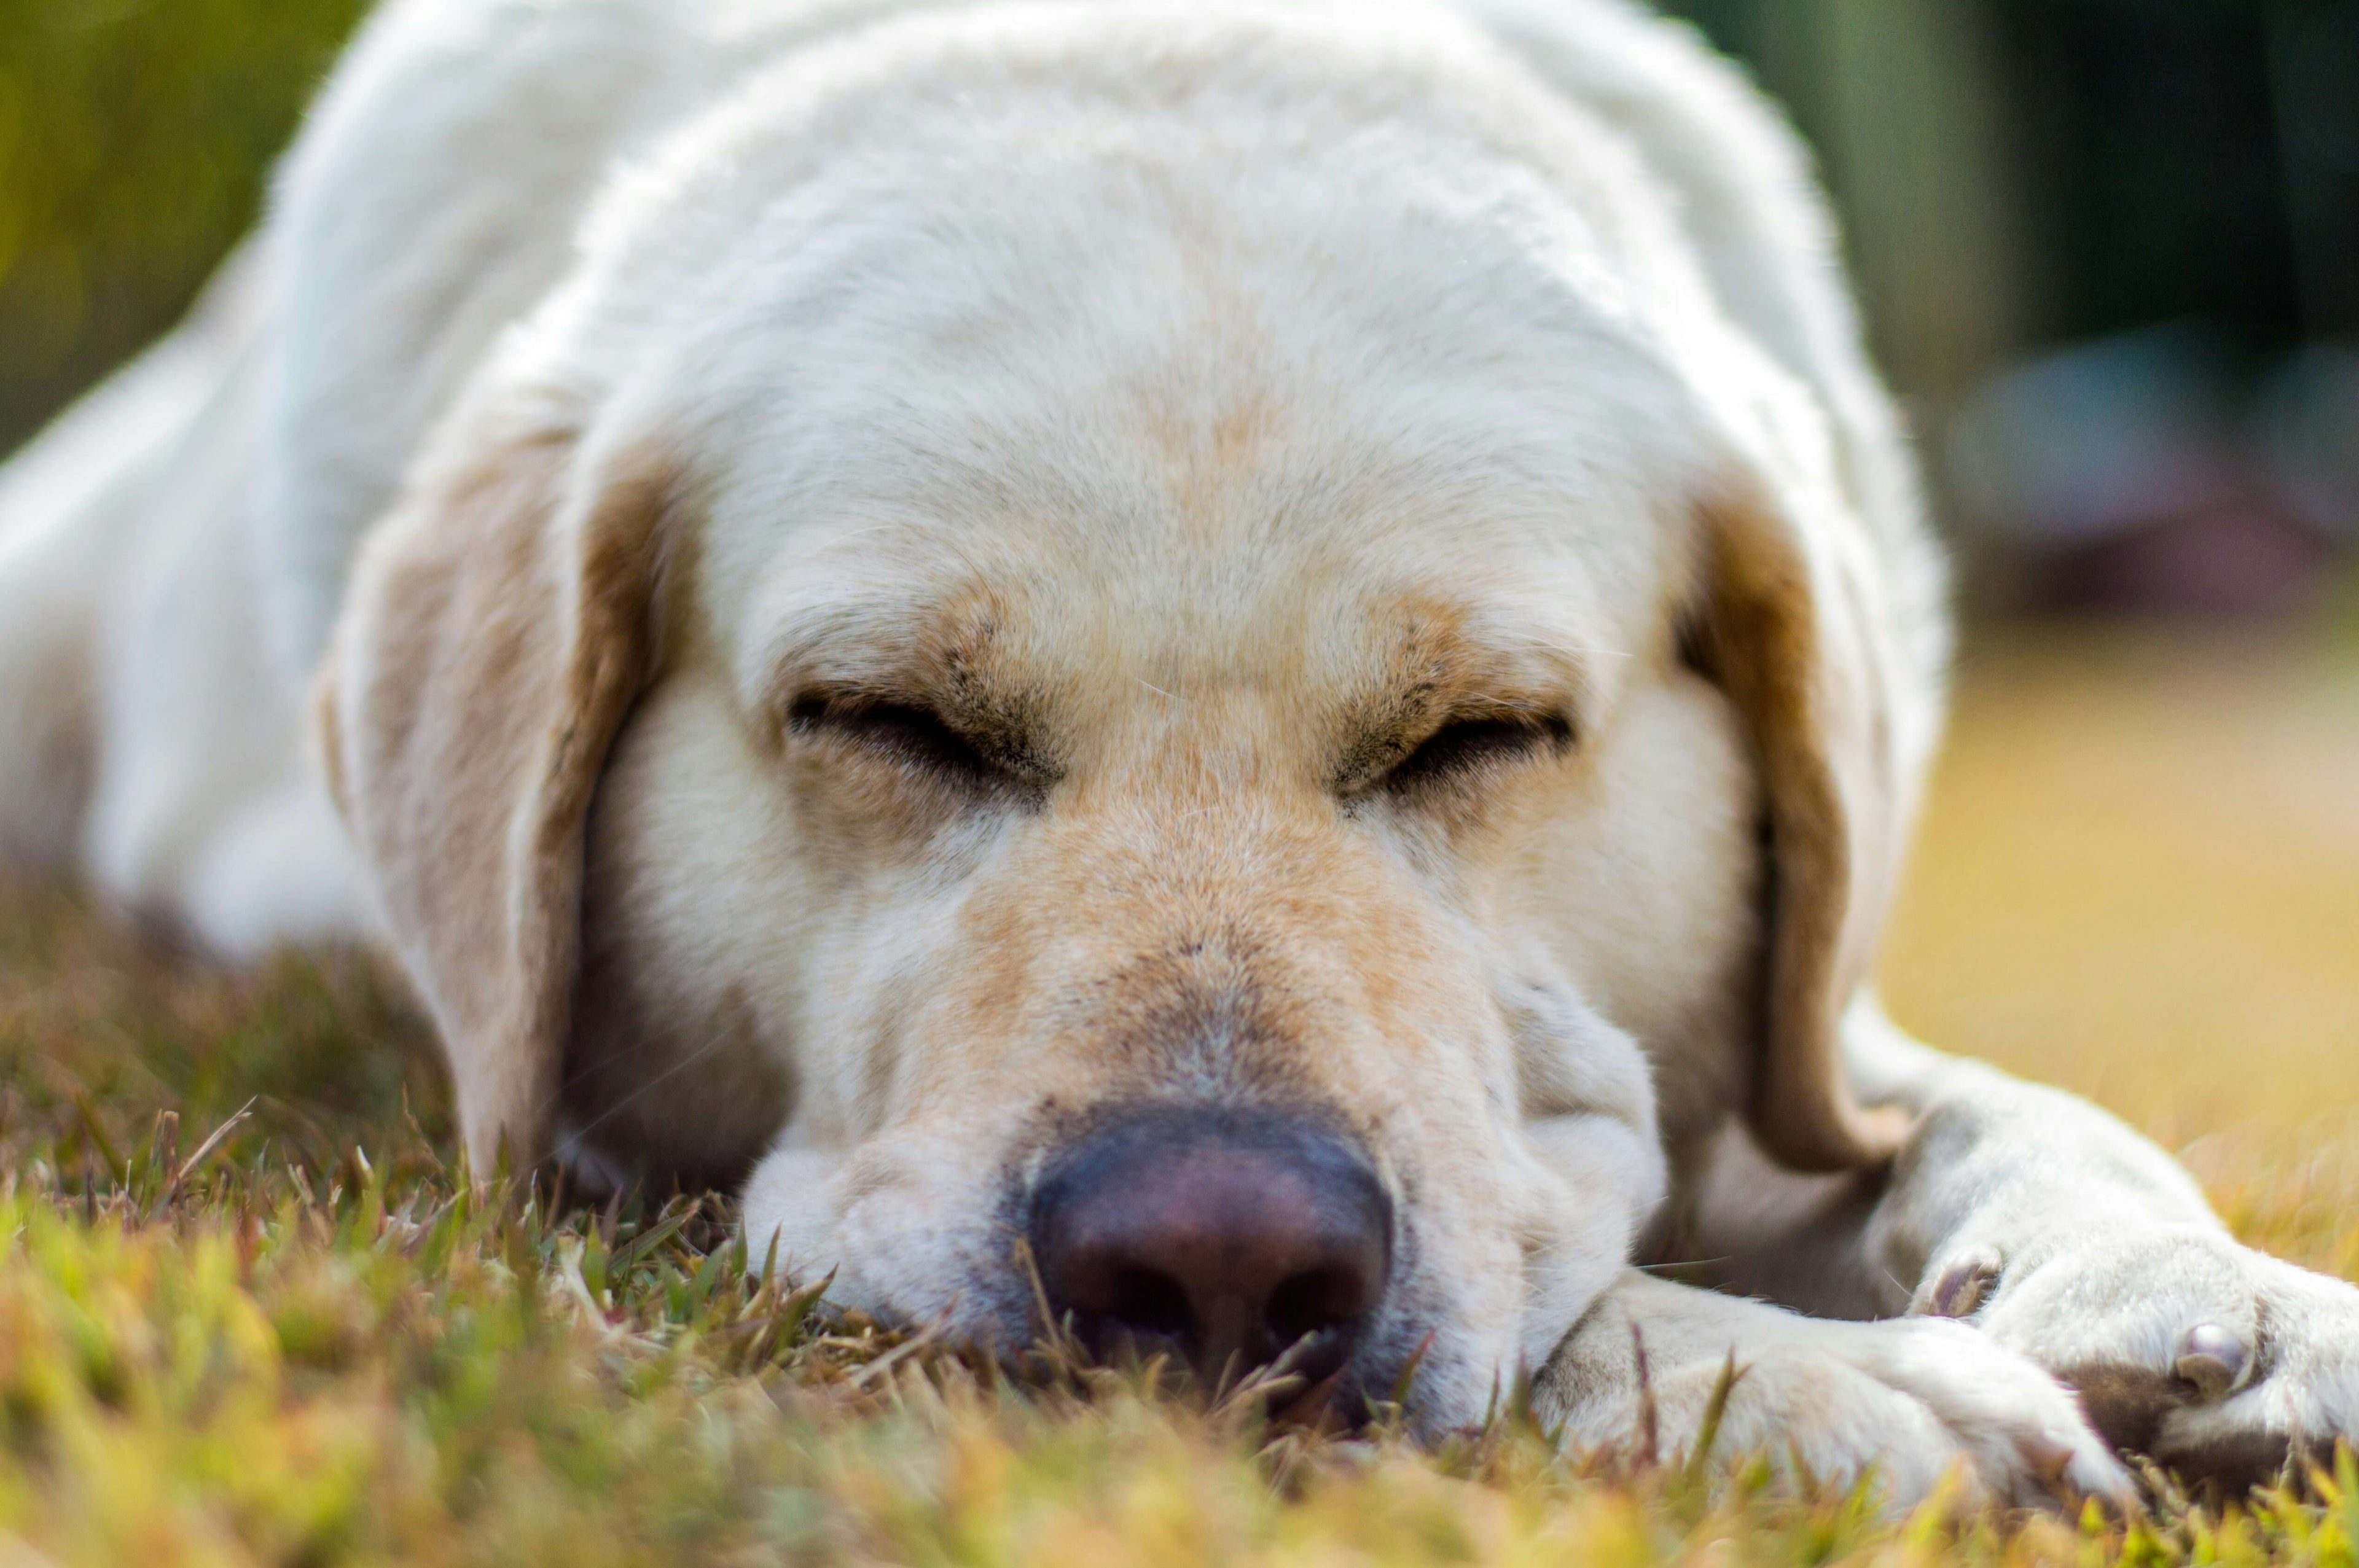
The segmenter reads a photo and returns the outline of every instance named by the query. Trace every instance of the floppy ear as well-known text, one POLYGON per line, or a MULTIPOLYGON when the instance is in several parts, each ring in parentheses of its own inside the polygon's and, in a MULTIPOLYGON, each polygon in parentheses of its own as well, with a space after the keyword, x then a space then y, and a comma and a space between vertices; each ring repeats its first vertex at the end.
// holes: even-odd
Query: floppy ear
POLYGON ((590 466, 563 422, 473 414, 451 427, 460 435, 373 531, 357 563, 320 691, 319 718, 332 790, 371 875, 383 918, 439 1029, 453 1076, 465 1147, 478 1173, 489 1173, 503 1145, 519 1170, 547 1156, 576 969, 587 808, 618 729, 652 673, 654 580, 668 476, 647 460, 590 466))
POLYGON ((1893 633, 1896 618, 1933 595, 1899 579, 1910 571, 1935 572, 1931 560, 1908 557, 1907 541, 1877 541, 1840 504, 1813 507, 1805 514, 1748 473, 1705 505, 1708 577, 1697 654, 1742 712, 1767 793, 1770 838, 1769 972, 1765 1035, 1748 1113, 1754 1137, 1775 1160, 1801 1172, 1855 1169, 1890 1157, 1908 1132, 1905 1114, 1859 1107, 1844 1077, 1838 1033, 1843 1013, 1866 985, 1899 873, 1914 811, 1919 731, 1927 732, 1939 700, 1935 678, 1908 664, 1914 651, 1893 633))

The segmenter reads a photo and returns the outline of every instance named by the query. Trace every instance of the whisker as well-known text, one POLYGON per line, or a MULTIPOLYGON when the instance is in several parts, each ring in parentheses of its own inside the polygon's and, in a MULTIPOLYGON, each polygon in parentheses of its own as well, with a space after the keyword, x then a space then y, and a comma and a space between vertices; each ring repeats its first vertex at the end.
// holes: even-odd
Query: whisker
MULTIPOLYGON (((732 1030, 716 1030, 710 1041, 633 1090, 588 1122, 571 1130, 576 1139, 585 1138, 663 1085, 731 1043, 734 1037, 732 1030)), ((562 1094, 561 1090, 542 1108, 552 1108, 562 1094)))
POLYGON ((1566 643, 1542 642, 1536 644, 1549 651, 1582 657, 1606 658, 1626 661, 1636 659, 1639 655, 1630 652, 1582 645, 1566 643))

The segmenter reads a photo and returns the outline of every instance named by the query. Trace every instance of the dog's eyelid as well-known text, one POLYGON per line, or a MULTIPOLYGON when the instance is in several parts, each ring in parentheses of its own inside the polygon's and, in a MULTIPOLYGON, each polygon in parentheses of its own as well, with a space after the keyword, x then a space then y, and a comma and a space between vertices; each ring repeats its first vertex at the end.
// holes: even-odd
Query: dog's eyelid
POLYGON ((787 705, 786 730, 790 734, 810 734, 832 730, 897 756, 900 760, 974 786, 1013 786, 1032 791, 1049 781, 1022 746, 1012 747, 975 736, 923 698, 896 693, 861 690, 812 690, 799 695, 787 705))
POLYGON ((1446 719, 1377 781, 1377 788, 1399 796, 1470 776, 1488 763, 1516 760, 1543 752, 1560 755, 1571 751, 1578 741, 1578 728, 1573 719, 1561 712, 1517 708, 1466 710, 1446 719))

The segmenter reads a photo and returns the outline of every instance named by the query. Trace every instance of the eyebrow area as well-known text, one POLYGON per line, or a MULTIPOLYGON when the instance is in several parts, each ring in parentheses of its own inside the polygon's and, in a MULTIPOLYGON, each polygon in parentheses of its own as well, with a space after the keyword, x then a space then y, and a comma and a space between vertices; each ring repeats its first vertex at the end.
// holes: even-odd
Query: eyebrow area
POLYGON ((1464 725, 1497 725, 1503 731, 1527 730, 1534 739, 1560 748, 1571 744, 1582 730, 1580 696, 1587 689, 1585 666, 1553 646, 1492 645, 1468 634, 1463 613, 1418 609, 1384 655, 1366 691, 1346 711, 1343 744, 1333 775, 1336 790, 1349 795, 1370 787, 1445 730, 1464 725))

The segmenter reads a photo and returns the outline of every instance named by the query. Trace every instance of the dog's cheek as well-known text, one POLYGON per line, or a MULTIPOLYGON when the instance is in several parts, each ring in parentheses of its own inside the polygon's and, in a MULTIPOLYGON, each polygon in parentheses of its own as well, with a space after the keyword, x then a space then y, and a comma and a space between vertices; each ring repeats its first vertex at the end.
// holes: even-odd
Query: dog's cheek
POLYGON ((805 840, 718 680, 691 670, 669 678, 644 699, 621 735, 591 808, 584 871, 582 959, 567 1064, 568 1115, 625 1162, 716 1175, 757 1158, 784 1126, 806 1074, 793 1020, 826 903, 809 869, 805 840))
POLYGON ((1761 927, 1760 795, 1725 698, 1699 678, 1676 673, 1631 692, 1612 729, 1595 738, 1592 768, 1532 831, 1514 884, 1501 902, 1506 917, 1533 937, 1590 1006, 1638 1041, 1652 1062, 1664 1133, 1675 1142, 1716 1121, 1743 1094, 1757 985, 1761 927))

